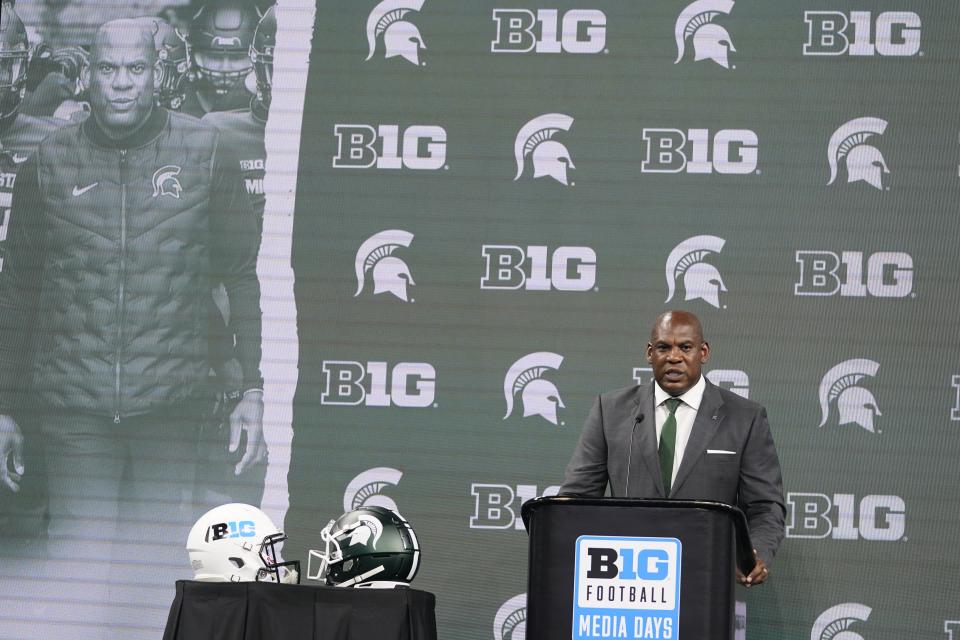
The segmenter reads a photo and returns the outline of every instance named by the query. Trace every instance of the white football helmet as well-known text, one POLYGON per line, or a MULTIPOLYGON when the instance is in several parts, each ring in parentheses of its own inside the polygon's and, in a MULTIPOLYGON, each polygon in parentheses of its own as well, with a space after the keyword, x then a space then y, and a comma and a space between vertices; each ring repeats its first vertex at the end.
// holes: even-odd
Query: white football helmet
POLYGON ((274 547, 288 537, 277 528, 268 516, 258 508, 243 503, 233 503, 215 507, 199 518, 190 531, 186 546, 192 567, 195 572, 194 580, 209 582, 272 582, 294 584, 299 582, 300 566, 298 561, 282 561, 274 547))

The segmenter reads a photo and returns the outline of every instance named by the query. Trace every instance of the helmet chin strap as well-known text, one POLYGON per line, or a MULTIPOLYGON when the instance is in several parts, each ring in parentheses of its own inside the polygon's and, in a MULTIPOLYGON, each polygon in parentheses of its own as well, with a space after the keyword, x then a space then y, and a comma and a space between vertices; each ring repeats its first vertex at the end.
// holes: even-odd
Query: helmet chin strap
POLYGON ((340 583, 334 586, 341 587, 349 587, 361 582, 385 570, 383 565, 379 565, 379 566, 355 577, 347 581, 340 583))

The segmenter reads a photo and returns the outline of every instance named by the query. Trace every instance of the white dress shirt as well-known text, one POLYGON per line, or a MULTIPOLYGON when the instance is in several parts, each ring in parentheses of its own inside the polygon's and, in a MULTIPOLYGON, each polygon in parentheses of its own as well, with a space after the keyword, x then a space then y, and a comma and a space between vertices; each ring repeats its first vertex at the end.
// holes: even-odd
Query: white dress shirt
MULTIPOLYGON (((671 487, 676 478, 693 426, 705 389, 705 382, 702 373, 697 383, 683 394, 676 397, 682 402, 677 406, 675 417, 677 425, 673 468, 671 482, 671 487)), ((670 412, 664 401, 673 397, 661 388, 659 384, 654 382, 655 418, 658 447, 663 426, 670 412)))

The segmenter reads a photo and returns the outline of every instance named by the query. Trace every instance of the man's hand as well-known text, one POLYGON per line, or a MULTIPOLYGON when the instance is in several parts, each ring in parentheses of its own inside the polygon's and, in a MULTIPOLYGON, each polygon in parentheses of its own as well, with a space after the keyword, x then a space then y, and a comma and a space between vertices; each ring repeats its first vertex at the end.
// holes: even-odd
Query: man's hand
POLYGON ((756 564, 748 576, 744 576, 738 568, 736 572, 737 581, 742 585, 749 587, 756 585, 762 584, 769 578, 769 572, 763 560, 759 558, 755 548, 753 552, 756 564))
POLYGON ((22 456, 23 440, 21 432, 16 422, 10 416, 0 414, 0 480, 13 492, 19 492, 19 483, 25 471, 22 456), (10 471, 10 460, 12 456, 13 472, 10 471))
POLYGON ((262 391, 252 390, 245 393, 230 415, 230 434, 229 449, 231 453, 236 452, 240 443, 242 431, 246 432, 246 447, 242 458, 235 467, 235 475, 239 475, 249 468, 266 461, 268 452, 263 436, 262 420, 264 408, 263 409, 262 391))

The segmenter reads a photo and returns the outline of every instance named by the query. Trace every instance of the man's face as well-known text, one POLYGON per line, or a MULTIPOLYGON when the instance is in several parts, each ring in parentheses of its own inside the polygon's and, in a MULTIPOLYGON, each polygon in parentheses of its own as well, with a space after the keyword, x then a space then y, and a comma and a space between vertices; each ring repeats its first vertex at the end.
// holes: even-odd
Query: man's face
POLYGON ((700 378, 702 365, 708 361, 710 351, 708 343, 702 340, 702 333, 697 323, 679 314, 665 316, 654 328, 646 352, 648 362, 652 365, 654 377, 660 386, 671 395, 678 396, 690 389, 700 378))
POLYGON ((143 29, 127 23, 104 28, 98 33, 90 63, 87 82, 92 113, 106 133, 114 137, 120 137, 136 131, 148 118, 153 107, 155 51, 152 36, 148 37, 143 29))

